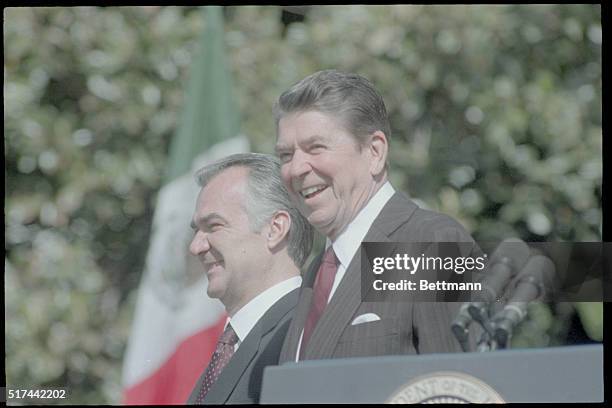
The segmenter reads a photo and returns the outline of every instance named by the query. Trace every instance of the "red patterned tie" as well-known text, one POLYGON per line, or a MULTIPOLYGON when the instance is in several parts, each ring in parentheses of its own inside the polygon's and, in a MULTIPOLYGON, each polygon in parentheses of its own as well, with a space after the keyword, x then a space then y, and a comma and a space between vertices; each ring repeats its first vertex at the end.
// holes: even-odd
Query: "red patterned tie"
POLYGON ((338 260, 331 244, 325 253, 314 283, 314 292, 310 310, 304 327, 304 331, 300 351, 300 360, 305 352, 306 346, 314 329, 328 302, 329 295, 334 282, 335 276, 338 269, 338 260))
POLYGON ((212 386, 216 381, 225 366, 231 358, 234 352, 234 345, 238 342, 238 337, 230 324, 229 323, 225 330, 220 337, 217 343, 216 347, 205 373, 205 377, 196 401, 196 404, 202 404, 202 402, 212 386))

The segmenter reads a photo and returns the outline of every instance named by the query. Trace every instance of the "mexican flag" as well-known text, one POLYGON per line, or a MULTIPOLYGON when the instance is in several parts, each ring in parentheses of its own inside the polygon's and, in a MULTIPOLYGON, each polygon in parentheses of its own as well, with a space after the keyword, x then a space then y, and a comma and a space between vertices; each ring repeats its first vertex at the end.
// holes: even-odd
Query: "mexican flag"
POLYGON ((197 169, 212 161, 230 154, 249 151, 248 140, 239 134, 239 116, 232 99, 231 80, 224 56, 222 7, 203 7, 205 25, 201 40, 201 47, 192 66, 181 121, 171 145, 165 182, 158 195, 146 264, 139 289, 133 324, 123 366, 123 404, 184 404, 200 375, 207 366, 225 321, 225 312, 219 300, 207 298, 206 290, 206 277, 198 260, 187 251, 193 233, 190 223, 199 189, 193 176, 197 169))

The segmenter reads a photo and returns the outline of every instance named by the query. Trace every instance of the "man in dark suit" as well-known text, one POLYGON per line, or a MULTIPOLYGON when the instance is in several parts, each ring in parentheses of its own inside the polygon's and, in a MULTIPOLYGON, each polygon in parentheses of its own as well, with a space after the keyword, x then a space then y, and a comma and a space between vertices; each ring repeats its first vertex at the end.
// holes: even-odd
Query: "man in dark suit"
POLYGON ((292 204, 280 178, 279 161, 272 156, 251 153, 233 155, 205 167, 197 173, 200 190, 192 223, 194 234, 189 250, 200 259, 208 278, 207 294, 220 300, 225 307, 229 318, 224 331, 220 337, 208 367, 196 383, 188 401, 192 404, 258 403, 260 394, 263 370, 268 365, 277 364, 280 350, 298 298, 298 289, 301 283, 300 268, 311 250, 313 232, 309 224, 292 204))
POLYGON ((387 179, 389 139, 391 134, 385 106, 381 97, 368 80, 358 75, 329 70, 318 72, 302 80, 281 95, 274 108, 277 131, 276 151, 281 161, 281 175, 293 201, 310 223, 327 238, 326 249, 313 263, 304 278, 298 305, 283 346, 280 361, 401 354, 462 351, 451 331, 451 324, 458 307, 456 303, 382 302, 363 302, 361 297, 359 249, 361 242, 468 242, 475 252, 479 250, 471 237, 459 223, 445 215, 421 209, 404 194, 396 192, 387 179))

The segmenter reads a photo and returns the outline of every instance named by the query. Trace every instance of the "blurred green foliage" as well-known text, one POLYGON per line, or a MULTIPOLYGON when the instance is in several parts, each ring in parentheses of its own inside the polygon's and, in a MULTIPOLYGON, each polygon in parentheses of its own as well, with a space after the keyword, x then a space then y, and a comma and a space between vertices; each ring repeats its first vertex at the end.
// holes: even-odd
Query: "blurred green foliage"
MULTIPOLYGON (((297 80, 317 70, 331 67, 360 73, 370 79, 385 97, 393 132, 390 151, 392 182, 424 205, 458 218, 480 240, 497 240, 514 235, 530 241, 560 240, 580 241, 601 240, 602 129, 601 16, 600 5, 519 5, 515 6, 320 6, 298 8, 299 15, 289 25, 281 7, 226 7, 226 45, 245 132, 257 151, 273 152, 275 130, 270 108, 280 93, 297 80)), ((66 8, 4 8, 5 227, 6 385, 70 387, 70 403, 119 403, 121 394, 121 362, 147 246, 155 195, 164 172, 168 146, 180 116, 184 88, 203 23, 200 9, 187 7, 66 8)), ((536 305, 515 344, 524 347, 562 343, 573 307, 536 305)), ((601 310, 596 307, 578 307, 590 337, 600 340, 601 310)))

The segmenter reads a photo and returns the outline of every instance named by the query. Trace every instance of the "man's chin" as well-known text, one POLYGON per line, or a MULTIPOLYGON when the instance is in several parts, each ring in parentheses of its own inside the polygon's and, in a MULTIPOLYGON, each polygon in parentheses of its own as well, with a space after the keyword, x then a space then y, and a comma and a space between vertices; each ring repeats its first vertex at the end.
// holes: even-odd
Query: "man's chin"
POLYGON ((207 289, 207 294, 209 298, 215 299, 219 299, 222 295, 224 293, 218 289, 213 287, 211 288, 209 283, 209 287, 207 289))
POLYGON ((308 218, 307 216, 307 221, 319 232, 328 237, 330 231, 334 228, 333 219, 331 219, 322 214, 317 214, 317 212, 312 212, 308 218))

